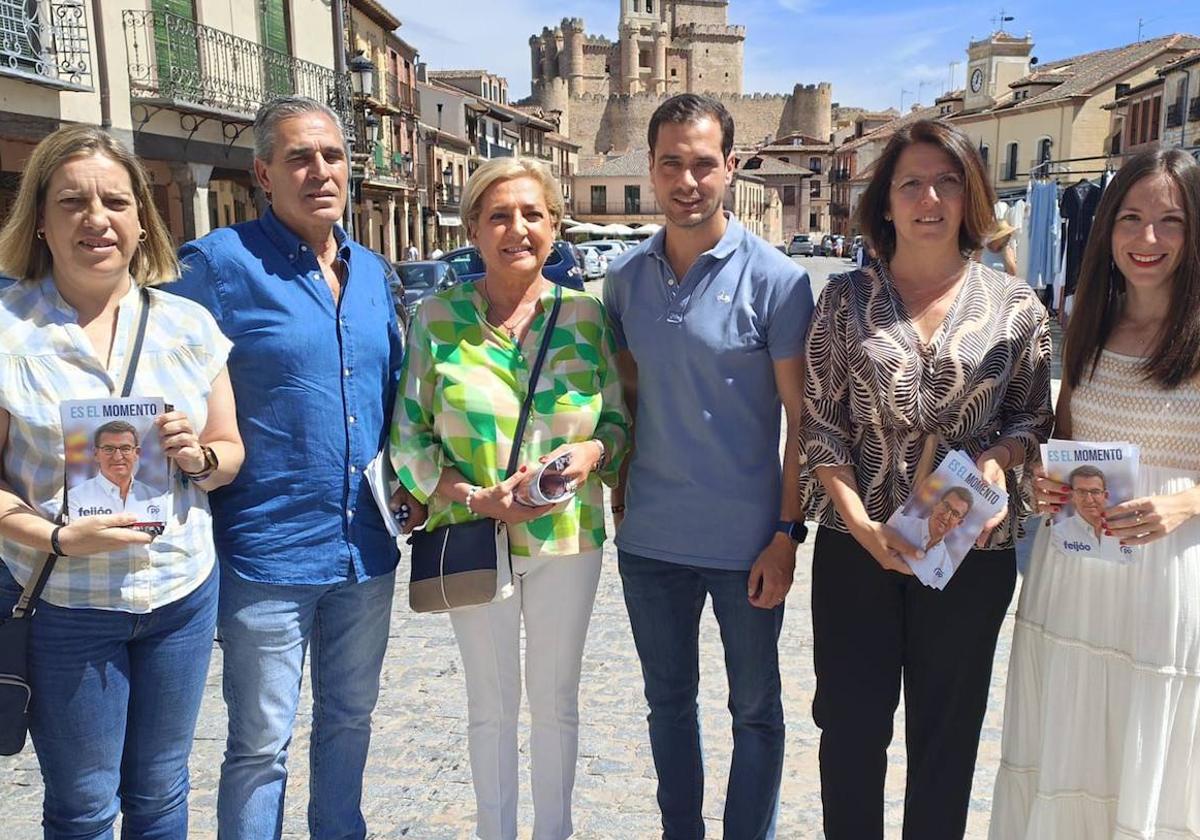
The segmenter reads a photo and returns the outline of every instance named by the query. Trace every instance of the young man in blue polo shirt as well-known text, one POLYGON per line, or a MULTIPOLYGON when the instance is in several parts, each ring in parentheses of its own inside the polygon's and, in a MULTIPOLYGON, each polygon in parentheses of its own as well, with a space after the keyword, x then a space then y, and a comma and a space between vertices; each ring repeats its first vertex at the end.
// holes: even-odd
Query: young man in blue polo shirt
POLYGON ((613 495, 620 572, 635 641, 642 665, 665 840, 696 840, 703 837, 703 771, 697 711, 699 620, 706 598, 711 597, 725 649, 734 745, 724 813, 725 840, 769 840, 774 837, 784 750, 784 729, 777 650, 785 597, 793 579, 796 547, 803 536, 797 435, 802 404, 803 345, 813 305, 807 273, 722 210, 723 200, 735 172, 732 119, 719 101, 685 93, 665 101, 652 116, 648 132, 650 175, 666 226, 643 245, 620 257, 608 271, 604 299, 623 349, 620 360, 628 407, 635 412, 635 450, 626 479, 613 495), (778 451, 781 402, 788 421, 782 470, 778 451))

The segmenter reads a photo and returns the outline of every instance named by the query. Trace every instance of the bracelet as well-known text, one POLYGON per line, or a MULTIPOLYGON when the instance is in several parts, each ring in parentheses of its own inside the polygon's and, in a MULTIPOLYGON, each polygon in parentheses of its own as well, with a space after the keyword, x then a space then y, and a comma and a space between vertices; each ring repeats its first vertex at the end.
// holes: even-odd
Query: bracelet
POLYGON ((52 531, 50 537, 50 542, 53 553, 57 556, 61 557, 66 555, 59 541, 59 534, 64 526, 58 524, 52 531))
POLYGON ((472 500, 475 494, 483 488, 477 485, 471 485, 466 493, 465 505, 470 513, 475 514, 475 512, 472 507, 472 500))
POLYGON ((607 450, 604 442, 597 438, 591 440, 600 448, 600 455, 595 465, 594 469, 602 469, 607 461, 607 450))

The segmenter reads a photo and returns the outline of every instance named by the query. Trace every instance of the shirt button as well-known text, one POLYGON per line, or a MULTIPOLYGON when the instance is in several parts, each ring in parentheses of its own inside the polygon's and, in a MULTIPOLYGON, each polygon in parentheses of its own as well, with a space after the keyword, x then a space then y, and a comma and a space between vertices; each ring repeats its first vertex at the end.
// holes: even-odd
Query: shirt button
POLYGON ((356 419, 354 415, 349 415, 347 419, 350 424, 356 423, 356 419))
POLYGON ((669 286, 674 286, 676 281, 672 278, 668 278, 667 282, 669 286))
POLYGON ((322 275, 318 272, 313 272, 312 277, 312 279, 316 280, 320 280, 322 279, 322 275))
POLYGON ((307 245, 300 245, 298 249, 302 252, 306 252, 308 250, 306 246, 307 245))
POLYGON ((349 509, 346 510, 346 515, 347 519, 348 519, 352 518, 354 514, 353 510, 349 509))
POLYGON ((353 474, 357 472, 357 469, 355 465, 350 465, 349 470, 350 473, 353 474))
POLYGON ((347 367, 343 369, 343 373, 344 377, 348 377, 351 373, 351 369, 347 367))

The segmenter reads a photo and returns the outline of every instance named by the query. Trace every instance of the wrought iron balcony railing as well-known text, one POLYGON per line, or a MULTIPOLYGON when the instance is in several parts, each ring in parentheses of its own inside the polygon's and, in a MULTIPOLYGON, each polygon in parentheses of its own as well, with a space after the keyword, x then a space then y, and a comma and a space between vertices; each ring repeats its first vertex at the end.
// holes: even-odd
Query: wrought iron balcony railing
POLYGON ((40 85, 66 90, 87 91, 92 89, 91 53, 85 0, 0 0, 0 75, 20 78, 40 85))
POLYGON ((349 76, 339 76, 331 69, 171 13, 143 10, 124 10, 122 15, 129 65, 131 98, 140 102, 240 123, 249 122, 262 104, 279 95, 303 94, 331 106, 341 117, 348 140, 353 138, 354 124, 349 76))

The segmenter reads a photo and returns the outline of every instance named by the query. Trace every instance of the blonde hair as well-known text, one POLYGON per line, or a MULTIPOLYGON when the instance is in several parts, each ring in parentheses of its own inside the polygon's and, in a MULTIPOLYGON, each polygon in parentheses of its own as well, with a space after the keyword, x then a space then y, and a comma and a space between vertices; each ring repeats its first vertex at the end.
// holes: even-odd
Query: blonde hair
POLYGON ((482 209, 482 199, 487 190, 496 183, 522 177, 530 177, 539 182, 542 188, 545 202, 553 223, 557 226, 564 214, 564 204, 560 185, 546 164, 534 159, 519 157, 505 157, 490 160, 482 164, 470 175, 465 186, 462 199, 463 217, 470 229, 477 222, 482 209))
POLYGON ((25 167, 18 193, 8 218, 0 231, 0 272, 23 281, 37 281, 52 269, 52 256, 44 240, 37 237, 38 224, 43 215, 46 190, 53 175, 69 160, 83 156, 102 155, 122 165, 129 174, 141 226, 147 236, 135 250, 129 269, 135 282, 146 287, 177 280, 179 268, 172 239, 153 202, 148 174, 138 158, 119 140, 98 127, 78 125, 60 128, 46 137, 37 145, 25 167))

